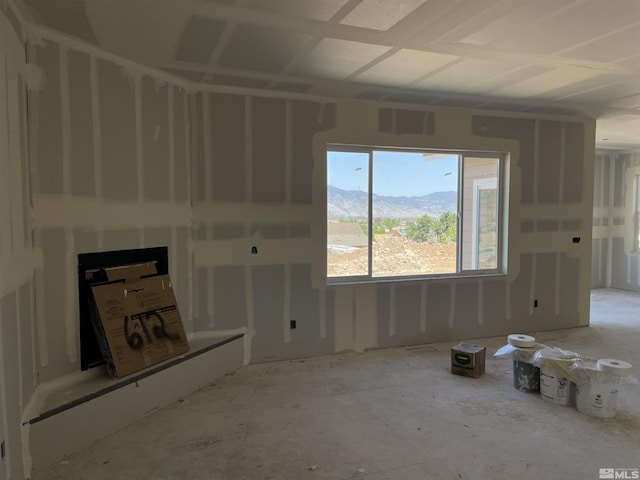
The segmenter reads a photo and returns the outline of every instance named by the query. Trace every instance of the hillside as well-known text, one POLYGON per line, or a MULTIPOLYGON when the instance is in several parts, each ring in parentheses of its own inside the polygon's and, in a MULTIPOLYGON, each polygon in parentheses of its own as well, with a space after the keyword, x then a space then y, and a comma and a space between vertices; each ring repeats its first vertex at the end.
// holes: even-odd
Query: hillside
MULTIPOLYGON (((375 217, 394 218, 418 218, 426 214, 431 216, 438 217, 446 211, 456 212, 457 202, 457 193, 453 191, 435 192, 424 196, 412 197, 398 197, 373 195, 374 213, 375 217)), ((327 194, 328 200, 327 210, 329 219, 346 218, 367 218, 367 192, 352 190, 345 190, 332 186, 328 186, 327 194)))

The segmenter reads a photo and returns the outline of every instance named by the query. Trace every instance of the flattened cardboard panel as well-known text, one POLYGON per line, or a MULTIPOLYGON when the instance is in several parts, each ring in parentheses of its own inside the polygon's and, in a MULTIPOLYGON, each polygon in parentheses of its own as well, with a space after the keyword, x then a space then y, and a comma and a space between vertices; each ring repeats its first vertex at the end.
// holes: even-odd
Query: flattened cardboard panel
POLYGON ((65 312, 65 302, 60 300, 65 298, 67 288, 74 288, 74 285, 67 285, 66 281, 67 275, 67 269, 73 269, 73 265, 69 265, 66 261, 65 231, 59 227, 54 229, 46 229, 41 232, 43 256, 43 291, 39 292, 44 298, 44 313, 47 325, 46 329, 48 354, 48 364, 40 369, 40 380, 44 381, 52 379, 69 372, 69 360, 66 347, 66 314, 73 315, 73 312, 65 312))
POLYGON ((560 308, 559 310, 561 326, 574 326, 578 324, 579 320, 578 310, 580 289, 580 259, 570 257, 563 253, 560 257, 561 264, 560 269, 561 274, 560 281, 560 308))
POLYGON ((561 155, 562 153, 562 123, 555 121, 540 121, 539 126, 538 155, 538 179, 537 183, 538 189, 538 201, 542 203, 559 203, 560 174, 562 161, 561 155))
POLYGON ((284 293, 284 266, 280 265, 272 266, 256 266, 252 267, 254 325, 257 333, 252 342, 252 361, 258 362, 265 361, 282 356, 284 348, 283 333, 283 325, 284 307, 283 303, 284 293))
POLYGON ((247 326, 247 300, 245 294, 245 272, 243 266, 223 266, 214 268, 214 284, 212 290, 207 294, 215 296, 215 308, 216 330, 229 330, 247 326))
POLYGON ((487 137, 508 138, 516 140, 520 143, 520 152, 518 164, 521 168, 521 200, 522 204, 529 204, 533 203, 534 154, 535 134, 535 120, 479 116, 475 115, 472 120, 472 134, 480 136, 487 137))
POLYGON ((314 102, 300 101, 292 101, 291 142, 292 165, 291 184, 291 199, 293 203, 311 204, 313 160, 312 143, 314 134, 323 130, 323 122, 328 122, 331 115, 332 108, 336 108, 333 104, 323 105, 314 102))
POLYGON ((42 45, 36 47, 36 52, 38 65, 42 70, 44 78, 44 87, 41 91, 33 93, 38 112, 37 147, 36 167, 38 171, 39 184, 34 186, 34 193, 51 194, 62 194, 62 128, 61 111, 59 49, 55 44, 45 41, 42 45))
MULTIPOLYGON (((244 225, 240 224, 223 224, 217 223, 213 225, 213 239, 218 240, 238 239, 244 237, 244 225)), ((206 231, 205 234, 201 239, 206 239, 206 231)))
POLYGON ((206 96, 202 93, 196 93, 190 104, 192 113, 190 127, 192 142, 191 158, 192 172, 192 190, 191 195, 194 200, 200 202, 206 201, 206 185, 208 180, 205 173, 205 158, 204 147, 205 135, 210 135, 210 132, 204 132, 203 115, 204 108, 209 109, 209 105, 205 103, 206 96))
POLYGON ((168 275, 160 275, 125 283, 115 283, 92 286, 92 290, 106 338, 117 377, 123 377, 181 354, 188 352, 189 348, 168 275))
POLYGON ((285 201, 285 192, 286 122, 286 100, 278 99, 254 97, 252 101, 252 141, 253 163, 253 201, 281 203, 285 201))
POLYGON ((581 202, 583 198, 583 185, 585 154, 584 149, 584 124, 572 122, 570 123, 565 123, 565 150, 563 180, 563 200, 566 202, 581 202))
POLYGON ((173 107, 173 114, 174 156, 174 170, 172 173, 174 178, 175 200, 180 201, 188 201, 188 187, 190 180, 188 177, 188 166, 190 159, 187 155, 187 142, 190 140, 186 138, 185 126, 189 124, 186 117, 185 104, 187 97, 184 91, 176 87, 170 86, 174 93, 173 98, 174 102, 173 107))
POLYGON ((169 168, 169 138, 168 107, 168 86, 159 84, 149 76, 143 76, 141 84, 142 124, 142 143, 144 163, 144 172, 143 179, 145 200, 169 201, 169 175, 173 174, 169 168))
MULTIPOLYGON (((211 184, 212 192, 211 200, 241 201, 245 199, 245 184, 246 180, 245 163, 245 97, 237 95, 217 94, 211 94, 209 104, 204 107, 210 109, 211 127, 210 131, 203 133, 210 136, 212 161, 211 170, 212 177, 205 180, 211 184)), ((254 156, 261 153, 253 151, 254 156)))
POLYGON ((98 60, 98 75, 101 121, 101 134, 103 186, 102 190, 105 198, 116 200, 136 199, 138 194, 137 189, 137 162, 135 107, 135 101, 133 87, 133 80, 119 67, 109 62, 98 60))
POLYGON ((94 166, 92 109, 90 73, 90 61, 88 55, 69 49, 68 54, 69 73, 71 134, 71 194, 91 197, 95 196, 95 183, 94 166))
POLYGON ((290 311, 291 319, 296 321, 296 329, 291 330, 292 349, 295 354, 301 356, 317 355, 327 352, 326 347, 321 349, 320 340, 319 317, 319 292, 311 287, 311 264, 290 265, 291 294, 290 311))

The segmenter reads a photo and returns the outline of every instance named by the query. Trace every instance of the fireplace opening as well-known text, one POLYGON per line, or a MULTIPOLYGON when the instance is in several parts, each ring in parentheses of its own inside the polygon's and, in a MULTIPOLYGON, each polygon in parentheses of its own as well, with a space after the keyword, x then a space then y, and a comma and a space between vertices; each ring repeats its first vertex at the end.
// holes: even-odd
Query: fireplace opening
POLYGON ((101 365, 105 363, 98 343, 95 336, 91 315, 92 308, 91 301, 91 286, 108 281, 104 270, 110 268, 136 264, 155 263, 158 275, 168 274, 168 247, 159 247, 78 254, 78 280, 81 371, 101 365))

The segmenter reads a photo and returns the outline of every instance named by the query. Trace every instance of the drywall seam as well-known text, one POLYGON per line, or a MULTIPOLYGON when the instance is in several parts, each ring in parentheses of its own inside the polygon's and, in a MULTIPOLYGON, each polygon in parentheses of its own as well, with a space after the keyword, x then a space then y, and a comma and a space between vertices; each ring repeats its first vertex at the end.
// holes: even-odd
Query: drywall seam
POLYGON ((256 221, 263 223, 286 223, 290 222, 303 223, 309 223, 316 215, 313 205, 294 205, 273 204, 273 205, 253 203, 249 201, 241 202, 234 202, 214 201, 209 203, 194 202, 193 209, 193 219, 195 224, 205 224, 209 222, 228 223, 250 223, 256 221))
POLYGON ((450 329, 454 328, 455 311, 456 299, 456 288, 457 282, 452 282, 449 284, 450 288, 450 299, 449 312, 448 325, 450 329))
MULTIPOLYGON (((246 335, 251 341, 256 334, 255 327, 255 315, 253 298, 254 294, 252 270, 252 266, 244 266, 245 282, 245 297, 246 301, 247 323, 247 331, 246 335)), ((250 355, 250 351, 244 353, 250 355)))
POLYGON ((205 203, 211 201, 212 197, 211 187, 212 177, 212 158, 211 153, 212 149, 211 144, 211 127, 210 98, 208 93, 204 93, 202 96, 202 118, 203 126, 202 130, 203 134, 204 176, 204 184, 205 192, 200 192, 200 195, 204 194, 205 203))
POLYGON ((4 52, 0 52, 0 180, 5 201, 0 202, 0 218, 3 224, 8 225, 9 228, 4 228, 0 229, 0 255, 7 255, 11 252, 12 232, 10 194, 11 180, 9 170, 11 159, 9 134, 10 124, 10 120, 8 117, 8 104, 10 100, 7 89, 8 85, 7 58, 4 52))
POLYGON ((26 35, 29 41, 35 43, 39 43, 46 40, 56 43, 62 47, 87 54, 92 57, 106 61, 123 68, 128 72, 148 75, 160 80, 173 84, 187 91, 191 91, 191 87, 192 83, 179 77, 162 70, 148 67, 108 52, 99 47, 84 41, 59 32, 51 28, 35 24, 26 24, 26 35))
POLYGON ((90 227, 104 230, 130 228, 143 228, 181 226, 191 226, 191 208, 189 203, 185 202, 172 204, 165 202, 149 202, 139 203, 127 201, 108 201, 87 197, 51 195, 40 194, 33 196, 33 218, 35 229, 41 229, 51 227, 90 227), (126 215, 121 214, 126 211, 126 215))
POLYGON ((477 306, 478 312, 477 322, 481 327, 484 323, 484 300, 483 295, 484 283, 484 279, 480 278, 477 283, 478 285, 478 304, 477 306))
MULTIPOLYGON (((534 137, 533 174, 533 205, 537 207, 538 201, 538 191, 539 171, 538 173, 539 165, 539 156, 540 124, 540 120, 536 119, 534 123, 534 137)), ((535 226, 534 229, 535 232, 535 226)))
POLYGON ((389 319, 389 337, 395 336, 397 328, 396 321, 396 288, 395 284, 391 284, 389 288, 389 313, 388 311, 389 319))
POLYGON ((3 272, 0 276, 0 297, 4 296, 32 280, 34 269, 41 268, 43 264, 41 249, 19 248, 7 255, 0 256, 0 272, 3 272), (4 272, 11 272, 11 275, 5 275, 4 272))
POLYGON ((563 205, 564 201, 564 173, 565 161, 566 147, 565 143, 566 125, 563 121, 561 124, 560 145, 560 155, 559 178, 559 190, 558 203, 563 205))
POLYGON ((211 330, 215 329, 215 281, 214 270, 212 266, 208 266, 207 270, 206 268, 207 289, 205 293, 206 295, 207 312, 208 328, 211 330))
POLYGON ((511 283, 508 279, 505 286, 505 316, 507 321, 511 320, 511 283))
MULTIPOLYGON (((3 388, 0 389, 1 406, 2 424, 5 430, 1 432, 3 436, 9 437, 8 432, 8 427, 9 425, 7 412, 8 408, 8 398, 7 389, 4 387, 7 385, 5 372, 6 368, 0 368, 0 384, 3 388)), ((11 451, 14 446, 9 443, 8 447, 9 453, 5 458, 7 471, 11 473, 11 461, 13 457, 11 451)), ((3 332, 0 325, 0 354, 4 359, 5 353, 2 348, 3 338, 3 332)))
POLYGON ((77 288, 71 288, 76 285, 73 266, 76 261, 74 253, 75 249, 73 231, 67 227, 64 230, 65 238, 66 276, 64 284, 60 283, 57 287, 65 289, 64 298, 65 345, 67 355, 72 364, 77 361, 77 355, 76 334, 77 328, 75 312, 75 292, 77 292, 77 288))
POLYGON ((613 246, 612 237, 614 201, 615 171, 615 162, 613 158, 609 161, 609 184, 608 215, 609 221, 607 231, 608 229, 607 256, 606 279, 605 287, 610 288, 612 284, 613 268, 612 264, 613 262, 613 246))
POLYGON ((30 320, 31 342, 32 366, 32 391, 31 395, 33 396, 38 383, 38 367, 39 363, 38 358, 38 353, 36 317, 35 292, 33 283, 34 281, 33 269, 30 284, 30 299, 29 303, 30 307, 30 320))
MULTIPOLYGON (((174 203, 176 198, 175 191, 175 129, 174 88, 172 85, 168 85, 167 91, 168 99, 168 146, 169 150, 168 154, 169 170, 169 199, 170 203, 174 203)), ((185 138, 185 142, 187 142, 188 138, 185 138)))
MULTIPOLYGON (((44 295, 45 290, 44 273, 43 268, 44 262, 43 262, 35 268, 35 296, 37 323, 37 333, 39 352, 40 367, 45 367, 49 364, 48 357, 47 324, 46 317, 46 309, 44 295)), ((42 236, 42 232, 34 229, 34 243, 37 245, 43 245, 42 236)))
POLYGON ((555 285, 554 310, 555 315, 559 317, 560 311, 560 301, 561 279, 561 252, 557 252, 555 259, 555 279, 554 277, 555 285))
POLYGON ((326 289, 321 287, 318 291, 319 320, 319 333, 321 339, 327 339, 327 328, 326 305, 326 289))
POLYGON ((61 108, 62 149, 62 194, 71 194, 71 163, 72 155, 71 148, 72 143, 71 120, 71 113, 69 75, 69 64, 68 49, 64 46, 59 47, 59 73, 61 108))
POLYGON ((427 314, 428 310, 427 305, 428 283, 423 281, 421 285, 420 308, 420 330, 422 333, 426 333, 427 319, 427 314))
POLYGON ((292 104, 291 100, 286 100, 285 105, 285 202, 287 205, 291 205, 292 189, 292 115, 292 104))
POLYGON ((92 127, 93 137, 93 152, 94 174, 94 185, 96 198, 103 199, 102 184, 102 149, 101 126, 101 117, 99 95, 99 84, 97 58, 90 55, 90 76, 91 98, 92 127))
POLYGON ((532 263, 529 290, 529 316, 533 315, 534 311, 535 289, 536 283, 537 257, 537 253, 531 253, 531 261, 532 263))
POLYGON ((291 307, 291 265, 287 263, 284 267, 284 287, 283 310, 283 331, 284 343, 291 343, 291 329, 289 324, 289 320, 292 320, 290 315, 291 307))
POLYGON ((576 204, 552 205, 544 205, 538 204, 538 206, 524 205, 520 207, 520 216, 516 218, 523 220, 532 220, 536 219, 553 220, 570 220, 584 217, 584 206, 576 204))
POLYGON ((23 385, 23 373, 22 350, 22 343, 21 320, 22 315, 21 313, 20 288, 15 290, 16 314, 16 319, 8 319, 8 321, 12 321, 17 323, 16 335, 17 357, 19 359, 17 369, 18 367, 18 399, 19 411, 22 412, 24 404, 23 385))
POLYGON ((245 201, 250 202, 253 200, 253 162, 252 139, 252 98, 249 96, 245 96, 245 129, 244 133, 245 151, 245 156, 244 160, 245 164, 245 201))
POLYGON ((144 159, 143 136, 142 100, 142 78, 140 74, 133 74, 134 88, 135 123, 136 133, 136 165, 137 197, 139 202, 144 201, 144 159))

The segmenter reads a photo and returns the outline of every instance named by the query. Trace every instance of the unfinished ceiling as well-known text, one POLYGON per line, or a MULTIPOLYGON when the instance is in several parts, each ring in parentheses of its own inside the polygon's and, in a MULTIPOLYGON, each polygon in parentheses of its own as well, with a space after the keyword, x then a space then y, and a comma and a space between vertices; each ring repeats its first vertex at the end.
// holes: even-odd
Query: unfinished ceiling
POLYGON ((597 143, 604 148, 638 148, 640 141, 640 2, 634 0, 383 0, 23 0, 28 19, 99 45, 114 53, 197 82, 308 93, 321 95, 556 114, 582 113, 598 118, 597 143))

